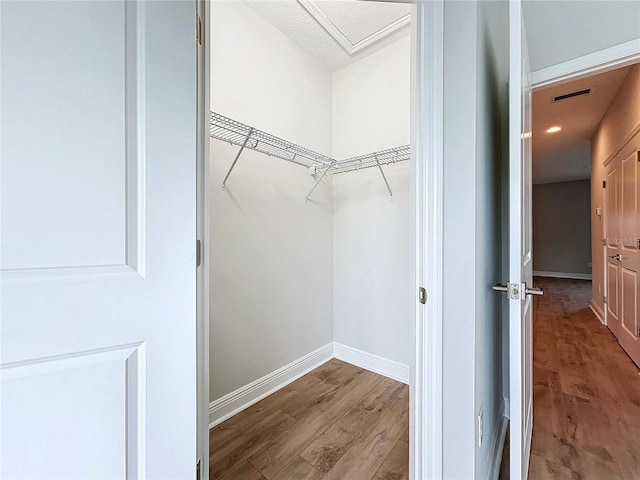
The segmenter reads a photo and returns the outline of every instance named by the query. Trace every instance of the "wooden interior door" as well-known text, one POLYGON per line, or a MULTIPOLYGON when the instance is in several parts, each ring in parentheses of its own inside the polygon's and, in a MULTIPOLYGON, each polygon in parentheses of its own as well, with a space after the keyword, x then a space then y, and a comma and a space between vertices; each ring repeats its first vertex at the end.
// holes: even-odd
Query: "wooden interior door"
POLYGON ((606 269, 607 304, 606 309, 607 323, 623 348, 636 364, 640 366, 640 209, 640 133, 608 164, 606 169, 605 200, 606 269))
POLYGON ((1 112, 1 234, 0 478, 81 479, 194 478, 196 470, 196 12, 195 1, 135 2, 129 1, 2 1, 0 19, 2 82, 1 112))

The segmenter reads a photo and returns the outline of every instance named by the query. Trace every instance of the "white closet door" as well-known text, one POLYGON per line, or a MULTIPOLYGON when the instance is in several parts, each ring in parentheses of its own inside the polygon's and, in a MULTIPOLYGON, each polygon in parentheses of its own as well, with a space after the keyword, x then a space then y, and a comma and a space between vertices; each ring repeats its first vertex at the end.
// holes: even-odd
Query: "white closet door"
POLYGON ((195 2, 2 1, 1 7, 2 140, 1 151, 2 279, 0 383, 1 393, 0 478, 187 478, 195 476, 196 408, 195 261, 196 81, 195 2))
POLYGON ((617 338, 622 347, 636 364, 640 366, 640 152, 640 134, 636 136, 607 166, 606 172, 604 221, 606 244, 606 316, 607 324, 617 338))

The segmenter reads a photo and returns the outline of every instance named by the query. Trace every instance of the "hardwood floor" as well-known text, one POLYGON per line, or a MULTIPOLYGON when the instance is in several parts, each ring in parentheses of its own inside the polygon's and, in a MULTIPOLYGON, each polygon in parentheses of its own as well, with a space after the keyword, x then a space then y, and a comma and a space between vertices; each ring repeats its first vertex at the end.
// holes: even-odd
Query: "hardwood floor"
POLYGON ((545 288, 544 296, 536 299, 534 314, 534 422, 529 479, 546 479, 599 480, 606 479, 640 479, 640 377, 637 369, 606 327, 602 325, 588 307, 591 297, 591 283, 586 281, 540 278, 536 278, 536 285, 545 288))
POLYGON ((408 479, 408 386, 338 360, 334 359, 212 429, 210 433, 210 480, 347 480, 397 480, 408 479))

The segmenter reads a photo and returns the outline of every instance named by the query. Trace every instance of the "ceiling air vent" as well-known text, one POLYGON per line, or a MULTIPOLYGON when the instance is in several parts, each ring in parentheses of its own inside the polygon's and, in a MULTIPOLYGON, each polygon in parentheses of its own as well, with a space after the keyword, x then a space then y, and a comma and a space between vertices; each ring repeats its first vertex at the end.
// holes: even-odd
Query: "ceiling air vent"
POLYGON ((581 90, 577 91, 556 96, 552 97, 552 102, 556 102, 570 98, 589 94, 591 93, 593 89, 591 88, 581 90))

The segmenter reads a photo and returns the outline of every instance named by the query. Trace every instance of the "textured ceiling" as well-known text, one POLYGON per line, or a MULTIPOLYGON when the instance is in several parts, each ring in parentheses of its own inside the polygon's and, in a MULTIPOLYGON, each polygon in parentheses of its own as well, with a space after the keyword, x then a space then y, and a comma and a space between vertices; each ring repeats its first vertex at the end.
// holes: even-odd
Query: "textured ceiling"
POLYGON ((538 184, 576 180, 590 178, 591 168, 591 147, 590 142, 602 118, 628 72, 630 67, 615 70, 545 89, 534 91, 533 99, 533 183, 538 184), (581 90, 593 87, 592 93, 552 103, 552 97, 581 90), (562 130, 554 134, 547 134, 545 130, 554 125, 562 126, 562 130))
POLYGON ((357 61, 370 54, 409 34, 409 25, 401 20, 410 14, 410 5, 390 2, 374 2, 347 0, 245 0, 246 4, 281 31, 303 50, 324 65, 329 71, 335 71, 357 61), (344 46, 335 38, 341 34, 343 38, 344 46), (393 31, 387 32, 385 27, 394 27, 393 31), (383 38, 376 38, 384 33, 383 38))

